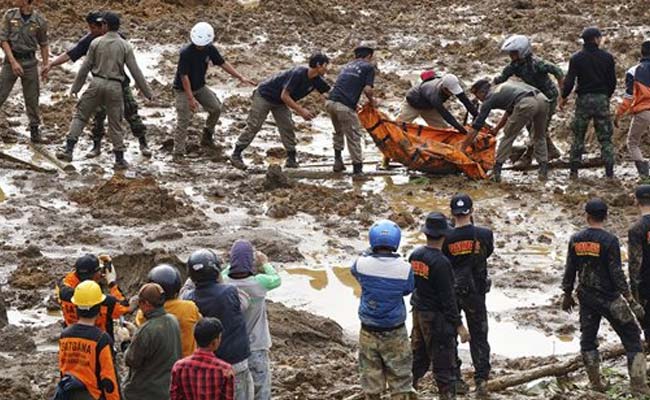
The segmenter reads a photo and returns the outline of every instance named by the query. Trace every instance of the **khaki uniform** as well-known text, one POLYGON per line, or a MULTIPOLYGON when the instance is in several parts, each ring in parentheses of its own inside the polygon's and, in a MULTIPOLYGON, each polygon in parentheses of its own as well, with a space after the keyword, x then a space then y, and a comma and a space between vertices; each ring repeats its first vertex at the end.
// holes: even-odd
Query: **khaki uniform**
POLYGON ((86 80, 88 73, 92 71, 93 78, 89 86, 78 102, 67 139, 76 143, 88 121, 102 105, 106 108, 108 119, 108 132, 113 145, 113 151, 125 151, 123 140, 124 134, 122 123, 124 112, 123 94, 122 83, 125 79, 124 66, 128 68, 137 85, 146 97, 152 97, 152 92, 143 75, 136 61, 132 47, 127 41, 121 38, 117 32, 108 32, 107 34, 93 41, 86 58, 78 73, 71 90, 74 94, 79 92, 86 80))
POLYGON ((251 143, 261 128, 269 112, 272 113, 279 131, 282 143, 287 152, 295 151, 296 147, 296 140, 294 124, 290 110, 286 104, 275 104, 267 100, 259 94, 257 90, 253 94, 253 102, 248 116, 246 129, 238 138, 236 145, 245 148, 251 143))
POLYGON ((344 142, 347 141, 349 153, 353 163, 358 164, 362 163, 363 159, 361 143, 362 133, 358 117, 354 110, 339 102, 329 100, 326 104, 326 109, 332 120, 335 132, 333 138, 334 146, 334 150, 341 151, 344 149, 344 142))
POLYGON ((548 162, 548 154, 546 142, 546 128, 548 120, 549 106, 548 99, 541 93, 536 94, 538 95, 525 97, 518 101, 504 128, 504 136, 497 149, 496 163, 504 163, 510 155, 514 142, 521 132, 523 128, 532 123, 532 129, 534 148, 534 153, 536 160, 540 163, 548 162))
MULTIPOLYGON (((8 42, 12 50, 14 57, 24 70, 24 74, 21 79, 24 100, 30 128, 40 126, 39 105, 39 94, 40 90, 38 68, 38 62, 35 55, 38 48, 48 45, 47 26, 47 21, 41 13, 35 10, 27 20, 23 20, 19 7, 8 10, 4 15, 0 27, 0 42, 8 42)), ((18 77, 13 72, 7 56, 0 70, 0 107, 6 101, 18 77)))
POLYGON ((441 114, 435 108, 427 109, 417 109, 413 107, 406 101, 404 101, 401 106, 398 118, 399 121, 411 123, 419 117, 423 118, 427 125, 438 128, 447 128, 449 126, 444 120, 441 114))
MULTIPOLYGON (((175 101, 177 113, 177 127, 174 138, 174 154, 179 155, 184 155, 186 151, 187 132, 192 116, 192 112, 185 91, 175 90, 175 101)), ((206 86, 203 87, 193 92, 193 95, 196 100, 208 113, 208 117, 206 120, 205 128, 210 132, 214 132, 222 110, 222 106, 215 93, 206 86)))

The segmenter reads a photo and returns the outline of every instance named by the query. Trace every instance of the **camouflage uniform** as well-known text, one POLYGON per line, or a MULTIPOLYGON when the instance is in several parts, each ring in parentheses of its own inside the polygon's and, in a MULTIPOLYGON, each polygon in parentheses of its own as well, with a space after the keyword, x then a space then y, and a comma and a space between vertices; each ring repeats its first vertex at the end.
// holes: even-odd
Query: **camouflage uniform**
POLYGON ((612 142, 613 128, 610 114, 609 103, 609 98, 606 94, 586 93, 578 96, 576 102, 575 116, 572 125, 572 129, 574 136, 574 140, 571 147, 571 155, 570 162, 575 163, 580 163, 584 149, 584 142, 590 119, 593 119, 595 132, 598 140, 601 146, 601 156, 606 164, 614 165, 614 147, 612 142))
MULTIPOLYGON (((141 118, 138 113, 138 106, 130 86, 130 80, 127 78, 123 84, 124 116, 129 125, 134 137, 139 139, 145 137, 146 132, 146 128, 141 118)), ((104 122, 106 118, 106 109, 102 106, 95 115, 92 129, 93 139, 94 143, 100 143, 104 136, 105 132, 104 122)))
POLYGON ((640 322, 643 330, 646 343, 650 343, 650 240, 650 215, 645 215, 628 230, 628 243, 629 273, 631 291, 633 298, 643 306, 646 312, 645 318, 640 322))
POLYGON ((392 400, 405 400, 417 398, 412 386, 412 354, 406 328, 403 326, 396 329, 384 332, 374 331, 362 328, 360 332, 359 345, 359 361, 361 380, 361 385, 364 389, 368 400, 379 400, 387 384, 389 386, 392 400))

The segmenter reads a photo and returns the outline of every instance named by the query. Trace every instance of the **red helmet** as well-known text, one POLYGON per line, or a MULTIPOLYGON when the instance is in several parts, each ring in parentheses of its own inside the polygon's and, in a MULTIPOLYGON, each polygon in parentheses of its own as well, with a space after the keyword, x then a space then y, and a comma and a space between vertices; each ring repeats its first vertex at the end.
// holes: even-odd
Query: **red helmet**
POLYGON ((420 75, 420 77, 422 81, 427 81, 436 78, 436 73, 432 70, 424 70, 420 75))

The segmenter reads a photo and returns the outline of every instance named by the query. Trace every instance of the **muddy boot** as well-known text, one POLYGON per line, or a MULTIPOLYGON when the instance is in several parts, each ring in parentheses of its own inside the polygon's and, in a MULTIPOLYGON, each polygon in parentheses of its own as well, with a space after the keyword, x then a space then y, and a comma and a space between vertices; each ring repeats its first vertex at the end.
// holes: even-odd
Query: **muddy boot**
POLYGON ((144 136, 138 138, 139 142, 139 148, 141 153, 144 157, 148 158, 152 157, 152 152, 147 144, 146 137, 144 136))
POLYGON ((531 165, 534 151, 534 146, 528 146, 525 152, 524 153, 517 161, 514 165, 515 168, 523 168, 527 167, 531 165))
POLYGON ((380 164, 380 169, 385 170, 391 169, 390 168, 390 164, 391 160, 390 157, 384 156, 383 155, 381 166, 380 164))
POLYGON ((342 152, 337 150, 335 150, 335 158, 333 168, 334 173, 339 173, 345 171, 346 169, 345 165, 342 159, 342 152))
POLYGON ((469 393, 470 389, 469 385, 461 378, 459 378, 455 383, 455 392, 456 394, 465 395, 465 394, 469 393))
POLYGON ((73 154, 75 145, 76 145, 76 141, 70 140, 66 140, 66 142, 65 147, 56 152, 56 158, 67 162, 72 162, 73 158, 73 154))
POLYGON ((42 137, 41 137, 40 133, 39 126, 30 126, 30 139, 32 143, 37 144, 43 143, 42 137))
POLYGON ((200 143, 201 145, 205 147, 214 148, 215 146, 213 139, 214 133, 214 132, 209 130, 208 128, 204 128, 203 130, 202 137, 200 143))
POLYGON ((600 370, 600 359, 598 351, 594 351, 584 352, 582 354, 583 360, 592 390, 603 393, 607 390, 606 385, 602 381, 600 370))
POLYGON ((236 145, 230 158, 230 161, 233 166, 238 169, 245 170, 247 167, 243 160, 242 155, 242 153, 245 148, 245 147, 236 145))
POLYGON ((363 163, 354 163, 353 166, 353 172, 352 177, 353 181, 364 181, 368 179, 368 178, 363 172, 363 163))
POLYGON ((635 161, 635 165, 639 175, 639 177, 643 179, 648 178, 649 174, 649 163, 646 161, 635 161))
POLYGON ((548 164, 547 162, 543 162, 539 164, 538 176, 538 180, 540 181, 544 181, 548 180, 548 164))
POLYGON ((475 394, 478 399, 489 399, 488 385, 486 380, 480 380, 476 382, 476 387, 475 394))
POLYGON ((116 151, 114 152, 115 156, 115 159, 114 170, 126 170, 129 168, 129 164, 127 162, 124 158, 124 152, 122 151, 116 151))
POLYGON ((287 154, 287 158, 285 164, 285 168, 299 168, 299 165, 296 158, 297 154, 296 151, 288 151, 287 154))
POLYGON ((615 178, 614 177, 614 164, 612 163, 606 162, 605 165, 605 172, 606 178, 611 179, 615 178))
POLYGON ((548 159, 549 161, 557 159, 561 157, 561 153, 559 149, 554 144, 549 136, 548 135, 546 139, 547 145, 547 149, 548 159))
POLYGON ((454 388, 454 384, 449 385, 438 385, 438 399, 441 400, 456 400, 456 393, 454 388))
POLYGON ((101 141, 93 141, 93 146, 91 149, 85 156, 86 159, 90 159, 98 157, 101 153, 101 141))
POLYGON ((578 178, 578 174, 580 163, 578 162, 571 162, 570 165, 570 174, 569 178, 572 180, 577 180, 578 178))
POLYGON ((491 180, 495 182, 501 182, 501 173, 503 164, 499 162, 495 163, 492 171, 491 180))
POLYGON ((646 377, 646 362, 644 352, 638 353, 628 353, 628 369, 630 380, 630 388, 633 395, 650 395, 650 389, 647 384, 646 377))

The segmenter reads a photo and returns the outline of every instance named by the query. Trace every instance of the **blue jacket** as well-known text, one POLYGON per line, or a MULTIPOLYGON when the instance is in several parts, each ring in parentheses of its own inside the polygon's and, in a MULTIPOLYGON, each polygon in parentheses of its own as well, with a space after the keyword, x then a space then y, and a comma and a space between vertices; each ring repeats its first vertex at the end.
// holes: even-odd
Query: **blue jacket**
POLYGON ((414 289, 414 275, 409 263, 402 259, 399 254, 377 254, 370 252, 366 252, 356 260, 351 269, 352 274, 358 281, 362 289, 361 300, 358 313, 362 324, 371 328, 386 329, 396 327, 405 322, 407 314, 403 297, 411 293, 414 289))
POLYGON ((221 344, 216 352, 217 357, 231 364, 236 364, 245 360, 250 356, 249 338, 246 329, 246 325, 237 289, 236 286, 214 282, 200 282, 193 288, 182 294, 182 299, 194 301, 203 317, 214 317, 220 320, 224 328, 221 344))

